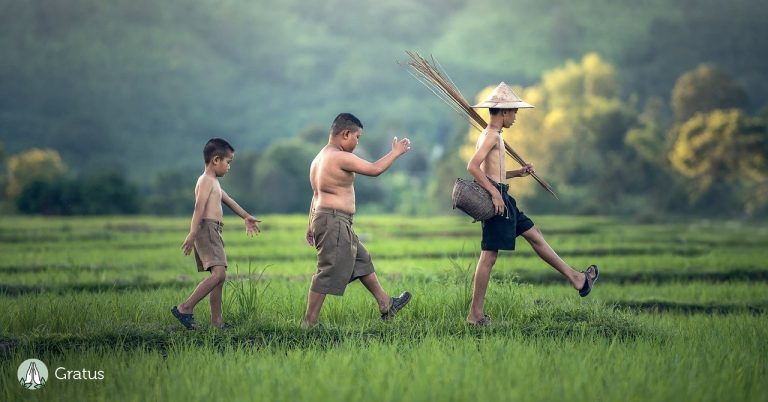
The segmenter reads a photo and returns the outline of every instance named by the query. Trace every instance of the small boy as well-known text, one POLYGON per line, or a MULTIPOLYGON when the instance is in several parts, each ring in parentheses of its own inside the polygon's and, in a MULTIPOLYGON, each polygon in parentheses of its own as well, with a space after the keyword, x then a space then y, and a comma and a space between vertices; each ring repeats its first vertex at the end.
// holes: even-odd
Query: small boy
POLYGON ((172 314, 188 329, 197 329, 192 312, 198 302, 208 295, 211 309, 211 321, 214 326, 221 329, 228 329, 232 326, 222 320, 222 297, 223 287, 226 277, 227 260, 224 251, 224 244, 221 234, 223 226, 223 216, 222 203, 226 204, 231 210, 244 219, 247 236, 260 232, 259 220, 249 214, 222 190, 218 179, 226 174, 234 157, 234 149, 225 139, 213 138, 207 142, 203 151, 205 170, 198 180, 195 189, 195 206, 189 233, 182 246, 184 255, 189 255, 193 248, 198 272, 209 271, 211 276, 202 281, 185 302, 171 308, 172 314))

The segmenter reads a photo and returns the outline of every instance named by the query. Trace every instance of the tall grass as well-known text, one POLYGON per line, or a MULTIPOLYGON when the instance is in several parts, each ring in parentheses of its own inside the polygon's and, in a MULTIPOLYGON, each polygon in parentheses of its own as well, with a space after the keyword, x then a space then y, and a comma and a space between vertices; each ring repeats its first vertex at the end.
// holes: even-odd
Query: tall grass
MULTIPOLYGON (((631 341, 585 335, 550 337, 531 336, 524 334, 470 334, 445 338, 431 336, 415 341, 404 336, 388 340, 356 338, 333 343, 320 339, 307 343, 304 348, 260 347, 238 344, 223 347, 212 337, 202 344, 180 340, 163 351, 148 349, 123 350, 119 348, 72 350, 38 355, 50 367, 84 368, 104 370, 107 378, 100 382, 81 382, 54 380, 33 394, 19 388, 8 375, 0 377, 0 400, 119 400, 123 401, 274 400, 306 401, 325 400, 409 401, 436 400, 460 401, 493 400, 568 401, 596 400, 743 401, 760 400, 768 391, 764 378, 768 374, 765 317, 747 316, 724 317, 715 328, 707 317, 652 317, 646 321, 669 335, 664 341, 642 338, 631 341)), ((13 370, 31 351, 20 350, 0 365, 4 373, 13 370)))
POLYGON ((224 284, 228 287, 227 296, 223 301, 224 308, 232 318, 235 321, 241 322, 250 319, 253 315, 261 316, 265 310, 265 304, 271 300, 268 293, 269 288, 271 281, 265 278, 264 274, 270 266, 266 265, 259 271, 254 270, 249 260, 247 273, 241 274, 239 270, 239 265, 235 264, 235 278, 229 280, 224 284))
MULTIPOLYGON (((393 295, 408 289, 415 297, 391 322, 381 322, 375 301, 359 282, 350 284, 344 297, 328 297, 320 318, 336 329, 329 331, 303 331, 299 326, 313 264, 313 251, 302 243, 303 216, 265 218, 264 232, 256 239, 240 239, 235 232, 227 234, 227 251, 233 265, 224 290, 224 319, 237 325, 233 331, 219 331, 204 323, 199 331, 185 331, 167 310, 187 296, 199 278, 192 262, 178 251, 188 220, 119 217, 76 219, 3 218, 0 228, 0 400, 119 400, 123 401, 270 400, 468 401, 485 400, 696 400, 762 400, 767 393, 768 271, 766 267, 768 231, 760 225, 707 222, 687 224, 629 225, 610 218, 542 217, 536 220, 552 244, 573 266, 599 261, 602 280, 585 300, 526 248, 499 256, 487 295, 486 311, 495 318, 490 328, 472 328, 463 323, 471 296, 478 228, 457 217, 401 220, 386 216, 360 217, 357 232, 365 235, 384 288, 393 295), (31 357, 41 358, 52 371, 57 367, 105 370, 106 380, 98 382, 52 380, 38 391, 21 390, 14 375, 20 362, 31 357)), ((209 322, 207 307, 194 311, 200 323, 209 322)))

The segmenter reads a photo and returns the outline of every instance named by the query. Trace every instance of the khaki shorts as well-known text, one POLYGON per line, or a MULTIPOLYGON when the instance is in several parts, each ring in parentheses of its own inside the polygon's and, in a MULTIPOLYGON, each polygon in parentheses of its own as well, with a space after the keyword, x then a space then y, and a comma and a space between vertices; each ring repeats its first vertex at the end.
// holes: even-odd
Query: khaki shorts
POLYGON ((352 215, 339 211, 328 209, 319 209, 314 213, 311 223, 311 230, 313 234, 317 251, 317 273, 312 277, 311 290, 322 294, 343 295, 347 284, 357 279, 375 272, 370 255, 352 229, 352 215))
POLYGON ((194 251, 198 272, 208 271, 212 266, 222 266, 227 267, 227 261, 224 249, 224 243, 221 235, 223 227, 223 223, 215 220, 207 219, 203 219, 200 225, 194 244, 194 251))

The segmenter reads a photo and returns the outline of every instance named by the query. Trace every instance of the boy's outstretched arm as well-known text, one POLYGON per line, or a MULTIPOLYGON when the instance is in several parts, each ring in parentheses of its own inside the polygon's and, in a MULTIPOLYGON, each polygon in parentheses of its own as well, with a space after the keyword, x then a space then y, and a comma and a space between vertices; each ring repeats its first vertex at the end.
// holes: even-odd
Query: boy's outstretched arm
POLYGON ((534 165, 529 163, 519 169, 507 171, 506 176, 507 179, 518 177, 525 177, 531 174, 531 173, 535 173, 534 165))
POLYGON ((387 170, 397 158, 410 150, 410 141, 406 138, 399 141, 395 136, 392 141, 392 150, 380 159, 372 163, 360 158, 353 154, 348 152, 342 153, 340 160, 340 166, 343 170, 347 171, 375 177, 381 174, 387 170))
POLYGON ((211 180, 201 179, 196 190, 195 205, 189 233, 182 245, 182 250, 185 255, 189 255, 194 245, 194 241, 200 226, 207 203, 213 189, 213 184, 211 180))
POLYGON ((247 212, 232 199, 227 193, 222 190, 222 202, 245 221, 246 231, 247 235, 252 236, 255 232, 256 234, 260 233, 260 228, 259 223, 262 222, 251 215, 247 212))

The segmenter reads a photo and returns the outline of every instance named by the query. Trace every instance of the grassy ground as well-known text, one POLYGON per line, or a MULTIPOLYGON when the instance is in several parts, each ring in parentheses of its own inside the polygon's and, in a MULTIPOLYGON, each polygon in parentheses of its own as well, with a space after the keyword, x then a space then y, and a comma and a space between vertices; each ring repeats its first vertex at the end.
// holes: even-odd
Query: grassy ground
MULTIPOLYGON (((327 331, 302 331, 298 327, 314 262, 314 249, 303 244, 306 216, 267 216, 261 236, 248 240, 238 220, 226 220, 224 235, 231 266, 225 293, 225 318, 237 327, 224 334, 205 325, 197 332, 182 330, 167 310, 185 298, 202 277, 180 249, 189 220, 123 217, 54 219, 5 217, 0 222, 0 369, 0 400, 370 400, 374 401, 429 400, 764 400, 768 392, 768 353, 765 340, 768 335, 768 230, 763 225, 728 222, 699 222, 641 226, 608 218, 536 217, 549 242, 573 266, 601 265, 601 278, 593 294, 583 300, 520 239, 517 252, 501 254, 493 275, 485 310, 495 319, 492 328, 469 328, 463 323, 469 300, 480 227, 462 218, 359 217, 354 227, 371 252, 384 287, 393 294, 410 289, 415 299, 393 322, 381 323, 372 298, 360 284, 351 284, 343 298, 329 297, 320 318, 333 328, 327 331), (15 376, 20 362, 32 357, 43 360, 51 372, 49 382, 39 391, 22 390, 15 376), (57 380, 52 373, 57 367, 105 371, 104 381, 57 380)), ((205 300, 195 311, 198 322, 207 323, 210 314, 205 300)))

